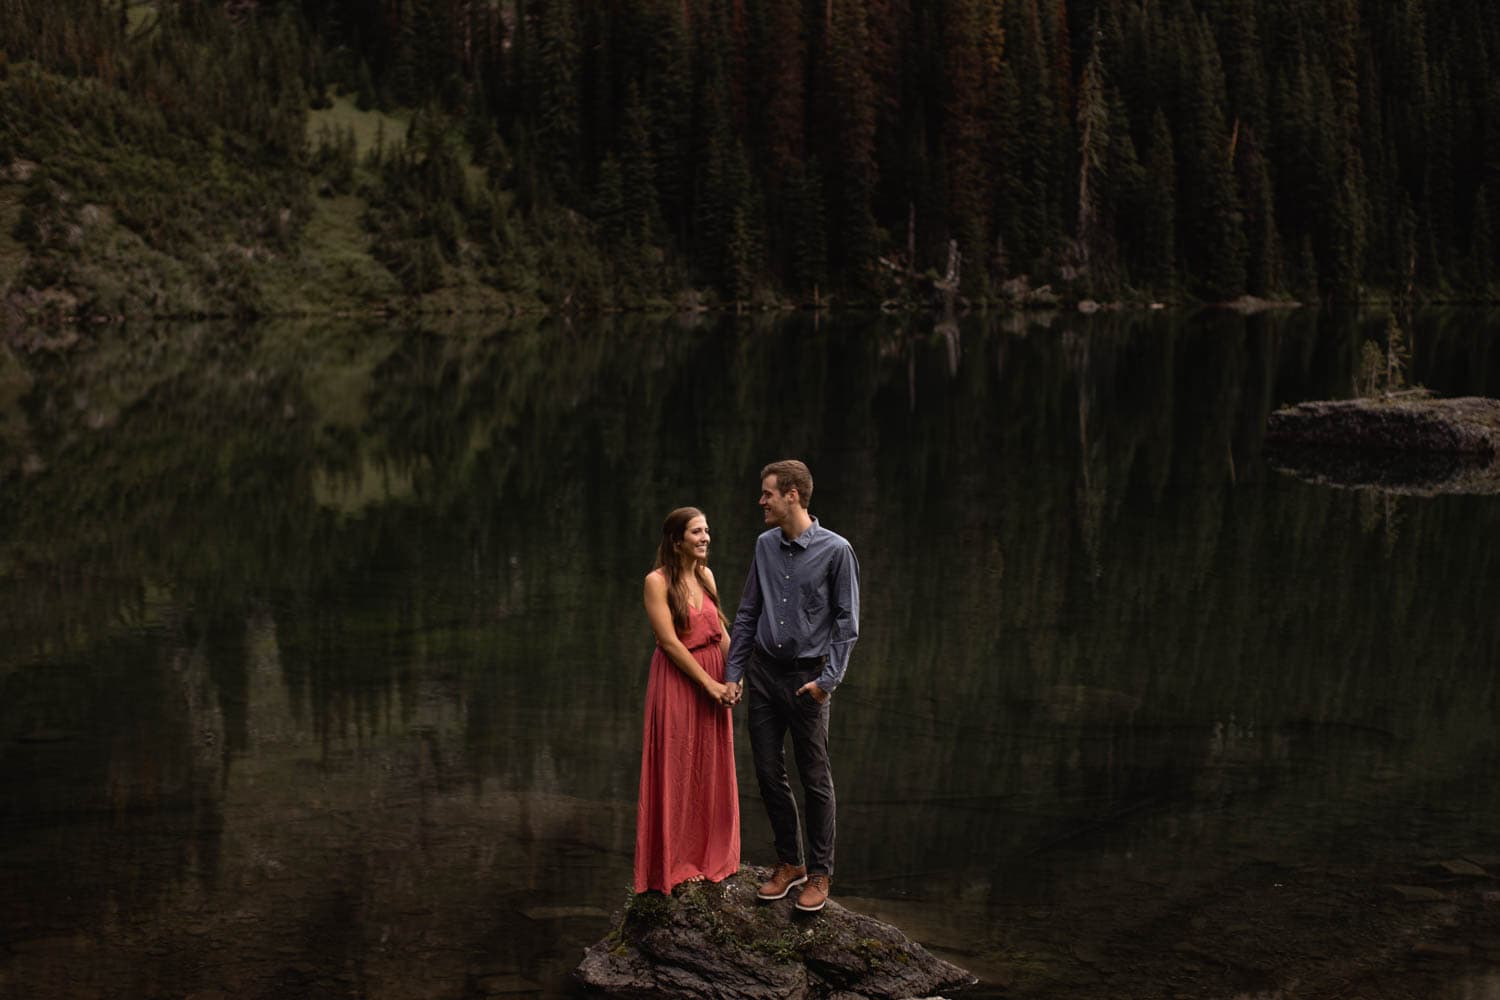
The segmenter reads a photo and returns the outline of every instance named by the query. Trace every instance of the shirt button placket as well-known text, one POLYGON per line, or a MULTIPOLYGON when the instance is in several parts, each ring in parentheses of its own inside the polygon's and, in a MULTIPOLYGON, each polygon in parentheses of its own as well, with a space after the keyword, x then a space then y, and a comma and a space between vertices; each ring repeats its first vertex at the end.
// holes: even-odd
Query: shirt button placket
MULTIPOLYGON (((786 567, 787 571, 784 575, 784 581, 790 581, 790 569, 791 559, 794 551, 790 546, 784 549, 786 567)), ((782 603, 785 605, 789 602, 789 583, 784 583, 782 603)), ((784 629, 785 623, 785 618, 778 618, 778 626, 784 629)), ((783 643, 777 642, 777 649, 783 648, 783 643)))

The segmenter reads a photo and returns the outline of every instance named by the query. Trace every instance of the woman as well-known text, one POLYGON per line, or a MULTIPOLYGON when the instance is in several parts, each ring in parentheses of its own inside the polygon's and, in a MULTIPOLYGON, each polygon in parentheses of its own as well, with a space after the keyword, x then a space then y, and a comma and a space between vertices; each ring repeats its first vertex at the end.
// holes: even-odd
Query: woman
POLYGON ((705 515, 694 507, 674 509, 665 520, 655 568, 645 577, 644 604, 657 640, 648 680, 635 854, 635 892, 670 891, 683 881, 719 881, 738 870, 740 849, 738 802, 730 708, 735 699, 722 680, 730 633, 721 611, 714 578, 707 565, 709 530, 705 515))

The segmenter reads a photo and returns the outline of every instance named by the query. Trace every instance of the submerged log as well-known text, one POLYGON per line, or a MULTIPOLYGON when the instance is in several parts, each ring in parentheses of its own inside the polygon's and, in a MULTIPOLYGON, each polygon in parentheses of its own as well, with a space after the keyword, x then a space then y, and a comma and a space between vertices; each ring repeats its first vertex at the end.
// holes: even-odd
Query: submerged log
POLYGON ((770 876, 768 869, 747 867, 719 884, 700 883, 681 886, 669 897, 652 892, 638 896, 626 908, 615 931, 589 948, 574 974, 585 986, 611 997, 710 1000, 904 1000, 974 983, 971 973, 932 955, 892 926, 829 901, 821 912, 806 915, 793 908, 795 893, 780 901, 761 903, 755 889, 770 876))
POLYGON ((1366 399, 1304 402, 1272 412, 1267 422, 1267 443, 1391 451, 1493 456, 1500 450, 1500 400, 1477 397, 1438 399, 1413 393, 1366 399))

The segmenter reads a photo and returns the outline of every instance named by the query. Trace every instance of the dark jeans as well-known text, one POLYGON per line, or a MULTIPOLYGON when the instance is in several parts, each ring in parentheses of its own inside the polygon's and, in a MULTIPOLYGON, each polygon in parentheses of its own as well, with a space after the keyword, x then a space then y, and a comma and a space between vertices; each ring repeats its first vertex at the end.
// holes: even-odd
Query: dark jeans
POLYGON ((757 647, 749 658, 749 733, 758 783, 774 835, 777 861, 800 863, 803 855, 799 845, 799 814, 786 771, 784 745, 789 730, 806 806, 807 866, 809 872, 833 875, 836 801, 828 750, 830 700, 820 705, 809 694, 795 695, 797 689, 820 674, 823 660, 779 661, 769 658, 757 647))

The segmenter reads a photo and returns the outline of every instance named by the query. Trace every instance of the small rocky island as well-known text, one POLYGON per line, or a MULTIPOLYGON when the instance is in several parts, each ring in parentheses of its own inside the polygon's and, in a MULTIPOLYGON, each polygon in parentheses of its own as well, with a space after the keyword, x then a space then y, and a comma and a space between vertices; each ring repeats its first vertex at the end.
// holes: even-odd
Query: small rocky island
POLYGON ((934 956, 890 925, 850 910, 831 900, 819 914, 800 914, 789 899, 768 903, 757 901, 755 889, 771 875, 765 868, 745 867, 722 883, 685 884, 669 895, 647 893, 635 897, 622 913, 615 931, 588 949, 574 975, 587 987, 609 997, 696 1000, 909 1000, 971 984, 976 980, 969 972, 934 956))
POLYGON ((1266 439, 1268 443, 1381 450, 1494 456, 1500 449, 1500 400, 1478 397, 1439 399, 1420 390, 1351 400, 1302 402, 1273 412, 1268 419, 1266 439))
POLYGON ((1268 418, 1266 436, 1267 456, 1271 466, 1303 480, 1323 485, 1422 496, 1441 494, 1500 494, 1500 400, 1476 397, 1437 399, 1420 390, 1369 398, 1306 402, 1276 410, 1268 418))

